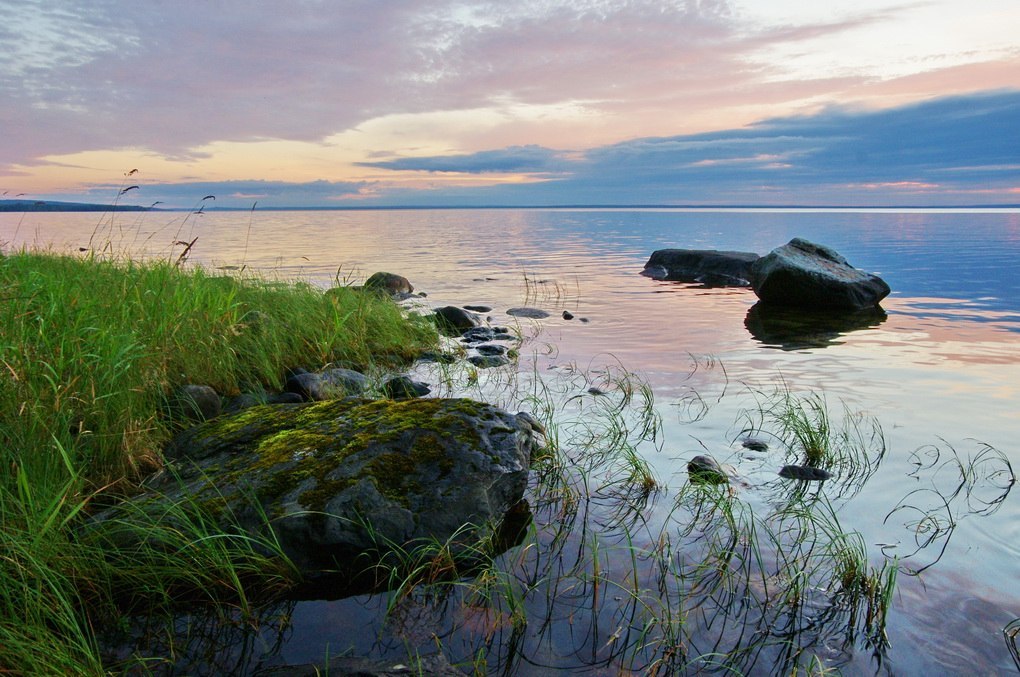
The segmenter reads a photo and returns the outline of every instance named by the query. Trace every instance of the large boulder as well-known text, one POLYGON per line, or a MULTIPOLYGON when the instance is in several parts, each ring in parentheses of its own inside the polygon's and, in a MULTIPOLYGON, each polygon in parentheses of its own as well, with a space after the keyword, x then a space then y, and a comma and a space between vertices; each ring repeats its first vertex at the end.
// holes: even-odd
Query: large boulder
POLYGON ((645 266, 642 275, 661 280, 701 283, 710 286, 748 286, 750 278, 750 267, 759 257, 757 253, 730 251, 677 249, 665 249, 654 251, 645 266))
POLYGON ((830 248, 800 238, 796 238, 756 261, 751 267, 750 276, 751 285, 757 296, 765 303, 817 310, 858 310, 876 306, 891 290, 879 276, 858 270, 849 264, 846 259, 830 248))
POLYGON ((497 524, 521 500, 527 483, 531 453, 539 434, 528 416, 511 414, 494 406, 465 399, 411 399, 400 401, 348 398, 317 403, 258 406, 196 426, 177 437, 165 452, 174 472, 149 485, 149 491, 131 499, 128 517, 139 509, 161 511, 168 501, 201 506, 223 521, 218 527, 225 533, 237 532, 265 535, 270 528, 283 549, 309 581, 330 571, 352 580, 392 552, 425 542, 450 543, 453 555, 474 552, 481 542, 497 537, 497 524))

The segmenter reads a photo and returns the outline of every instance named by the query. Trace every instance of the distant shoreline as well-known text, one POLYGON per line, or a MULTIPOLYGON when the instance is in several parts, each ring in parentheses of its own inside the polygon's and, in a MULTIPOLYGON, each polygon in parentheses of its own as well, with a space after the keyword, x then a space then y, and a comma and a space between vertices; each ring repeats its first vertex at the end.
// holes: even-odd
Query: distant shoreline
POLYGON ((151 211, 151 208, 131 205, 108 205, 88 203, 77 203, 53 201, 27 200, 0 200, 0 212, 100 212, 121 211, 132 212, 151 211))
MULTIPOLYGON (((906 210, 944 211, 949 210, 1020 209, 1020 203, 1010 204, 933 205, 840 205, 836 204, 802 205, 795 204, 775 205, 735 204, 559 204, 537 205, 464 205, 316 206, 306 207, 284 206, 271 206, 259 207, 257 211, 267 212, 286 211, 431 211, 506 210, 663 210, 690 211, 779 210, 804 211, 820 210, 859 211, 906 210)), ((189 208, 160 208, 129 205, 106 205, 102 204, 28 200, 0 200, 0 213, 19 212, 173 212, 194 211, 189 208)), ((253 211, 254 207, 222 207, 214 206, 203 210, 207 212, 244 212, 253 211)))

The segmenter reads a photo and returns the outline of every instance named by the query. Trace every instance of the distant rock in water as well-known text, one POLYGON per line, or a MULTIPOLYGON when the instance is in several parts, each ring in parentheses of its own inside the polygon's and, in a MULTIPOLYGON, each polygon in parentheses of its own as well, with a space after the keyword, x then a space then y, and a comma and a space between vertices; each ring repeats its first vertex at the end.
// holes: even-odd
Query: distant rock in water
POLYGON ((678 249, 666 249, 653 252, 641 274, 659 280, 699 283, 709 286, 750 286, 750 267, 759 257, 757 253, 730 251, 678 249))
POLYGON ((878 276, 858 270, 850 265, 846 259, 830 248, 796 237, 787 244, 776 249, 753 263, 750 272, 751 287, 764 303, 816 310, 851 311, 874 307, 891 292, 889 286, 878 276))
POLYGON ((779 475, 784 478, 808 481, 822 481, 832 477, 831 473, 822 469, 809 466, 791 465, 786 465, 779 471, 779 475))
POLYGON ((511 316, 532 319, 544 319, 550 316, 548 312, 540 309, 528 307, 509 308, 506 313, 511 316))
POLYGON ((363 288, 383 291, 393 295, 409 294, 414 291, 414 287, 410 283, 407 278, 396 274, 385 272, 376 272, 367 279, 363 288))

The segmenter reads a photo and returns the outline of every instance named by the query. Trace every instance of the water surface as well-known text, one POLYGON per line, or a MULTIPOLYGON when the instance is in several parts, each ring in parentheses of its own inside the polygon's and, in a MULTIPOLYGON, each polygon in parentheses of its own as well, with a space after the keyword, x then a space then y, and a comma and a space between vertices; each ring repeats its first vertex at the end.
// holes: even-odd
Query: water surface
MULTIPOLYGON (((630 538, 659 539, 685 483, 687 459, 706 451, 734 464, 751 483, 740 498, 764 511, 779 499, 768 486, 775 460, 748 458, 735 442, 757 395, 783 386, 796 393, 822 393, 834 412, 848 408, 880 422, 887 450, 874 474, 852 491, 831 497, 842 528, 861 532, 872 566, 894 560, 901 570, 887 630, 889 646, 878 659, 865 643, 830 629, 816 633, 805 650, 847 674, 989 672, 1014 670, 1001 629, 1020 613, 1020 592, 1016 588, 1020 507, 986 451, 1019 467, 1020 397, 1020 213, 1007 210, 962 211, 439 210, 429 211, 126 213, 102 220, 95 214, 0 214, 0 241, 71 252, 109 242, 116 251, 175 259, 193 241, 188 260, 210 267, 238 268, 324 286, 359 283, 378 269, 402 274, 427 295, 428 304, 490 304, 494 324, 516 324, 526 339, 518 369, 526 382, 534 373, 569 385, 577 372, 595 379, 607 367, 633 372, 650 385, 663 422, 662 437, 641 447, 663 486, 641 510, 645 521, 663 520, 630 538), (727 249, 765 253, 797 236, 834 247, 857 267, 882 275, 893 289, 881 316, 862 323, 792 331, 783 318, 755 316, 753 292, 654 281, 638 275, 652 250, 669 247, 727 249), (550 311, 549 320, 516 322, 504 310, 525 304, 550 311), (958 469, 976 458, 978 473, 961 490, 958 469)), ((467 615, 463 606, 443 614, 428 605, 403 610, 407 618, 383 622, 386 596, 301 603, 290 611, 291 625, 267 662, 310 662, 349 649, 377 655, 399 655, 409 644, 428 650, 437 634, 457 661, 471 658, 485 634, 491 672, 507 666, 526 675, 558 670, 613 674, 626 665, 612 650, 620 627, 642 625, 624 600, 597 606, 581 592, 550 594, 551 583, 542 589, 559 605, 527 598, 529 612, 552 620, 529 622, 521 632, 467 615)), ((706 617, 691 638, 699 652, 726 647, 733 629, 706 617)), ((584 534, 570 537, 583 544, 593 525, 602 524, 605 544, 620 540, 624 531, 594 505, 584 534)), ((790 663, 773 648, 743 664, 745 671, 763 674, 790 663)), ((605 563, 626 570, 626 557, 607 553, 605 563)))

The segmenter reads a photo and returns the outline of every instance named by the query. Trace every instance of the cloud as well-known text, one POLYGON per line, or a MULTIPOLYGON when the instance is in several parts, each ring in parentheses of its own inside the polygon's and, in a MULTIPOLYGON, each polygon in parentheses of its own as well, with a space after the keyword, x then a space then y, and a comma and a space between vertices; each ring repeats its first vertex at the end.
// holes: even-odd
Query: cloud
POLYGON ((0 154, 9 165, 34 164, 42 158, 90 150, 143 149, 182 159, 197 159, 194 150, 214 142, 277 139, 316 142, 382 116, 495 107, 506 111, 511 125, 516 105, 547 106, 581 102, 597 116, 609 116, 618 140, 655 121, 677 129, 693 120, 719 115, 720 107, 794 98, 808 94, 789 83, 779 86, 767 80, 779 70, 754 58, 766 47, 836 34, 880 20, 886 15, 779 27, 750 24, 725 0, 573 0, 566 2, 473 0, 410 0, 274 3, 178 1, 173 4, 124 0, 0 0, 5 21, 0 30, 0 119, 3 123, 0 154))
POLYGON ((401 171, 424 171, 428 172, 481 174, 490 173, 517 173, 538 174, 563 172, 569 170, 570 164, 564 153, 535 145, 509 147, 498 150, 481 151, 477 153, 442 156, 401 158, 383 161, 356 163, 360 166, 401 171))
MULTIPOLYGON (((939 99, 888 110, 875 111, 833 107, 813 115, 777 118, 739 129, 685 136, 642 138, 592 149, 570 162, 559 162, 560 178, 544 183, 418 194, 429 201, 444 197, 481 204, 746 204, 903 203, 922 194, 929 203, 972 201, 976 190, 1005 199, 1016 182, 1016 163, 1020 153, 1020 92, 1008 91, 939 99)), ((389 166, 394 169, 440 167, 445 171, 470 171, 484 165, 494 172, 500 163, 486 160, 514 154, 519 148, 502 151, 424 158, 389 166)), ((556 150, 533 149, 540 158, 558 158, 556 150)), ((506 171, 523 171, 523 163, 506 171)), ((414 199, 411 193, 399 199, 414 199)))

